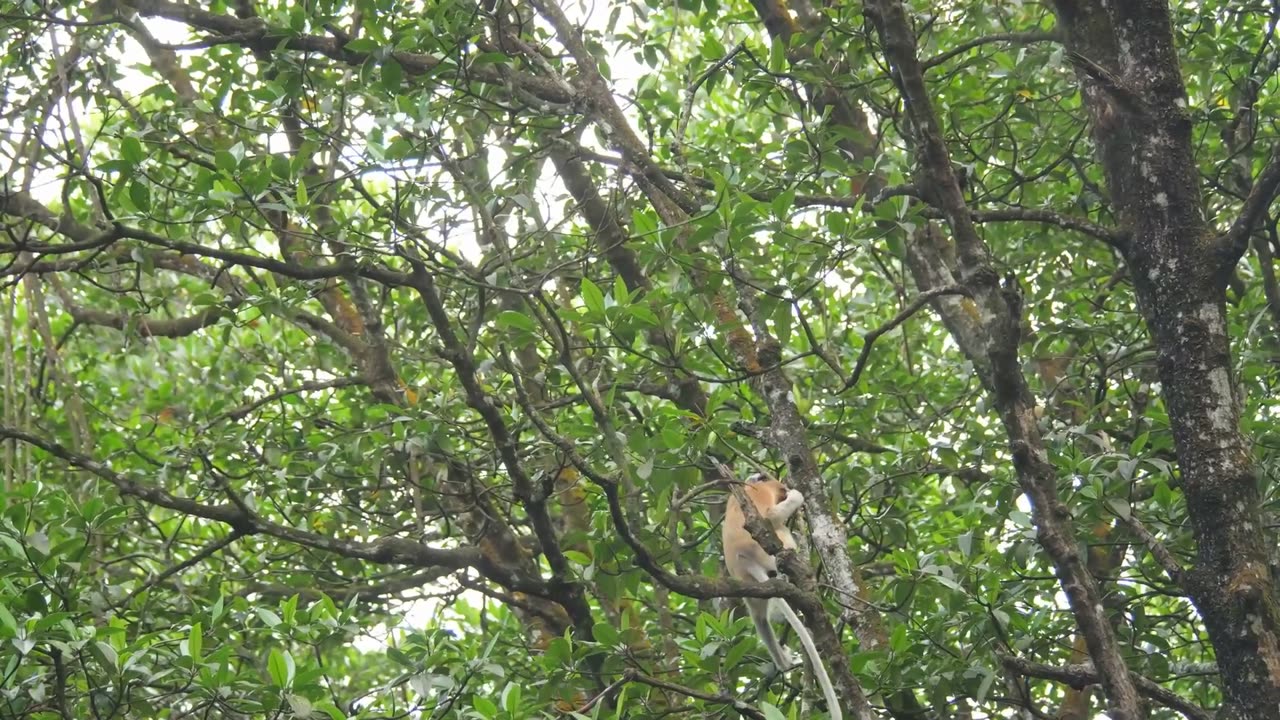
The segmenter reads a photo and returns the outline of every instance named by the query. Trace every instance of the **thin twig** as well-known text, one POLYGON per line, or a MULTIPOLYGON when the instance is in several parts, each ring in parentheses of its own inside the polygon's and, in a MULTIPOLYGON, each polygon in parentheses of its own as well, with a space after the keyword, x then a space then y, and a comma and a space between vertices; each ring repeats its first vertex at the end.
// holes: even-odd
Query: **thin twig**
POLYGON ((237 421, 247 416, 262 406, 291 395, 300 393, 347 387, 364 383, 365 379, 360 376, 338 378, 331 380, 305 382, 295 387, 283 389, 269 394, 260 399, 237 407, 209 421, 200 427, 200 432, 204 432, 217 423, 224 421, 237 421))
POLYGON ((917 312, 927 303, 941 296, 954 295, 970 295, 970 290, 959 286, 951 285, 926 291, 915 298, 903 309, 885 324, 864 335, 864 343, 852 374, 839 391, 843 393, 857 384, 868 360, 872 345, 881 336, 899 326, 917 312))
POLYGON ((714 694, 702 692, 691 688, 652 677, 633 669, 628 669, 624 674, 624 680, 632 681, 669 691, 706 702, 717 703, 730 706, 743 717, 753 720, 765 720, 767 716, 761 711, 752 706, 726 694, 714 694))
POLYGON ((134 598, 141 593, 162 583, 171 577, 207 559, 244 536, 245 532, 234 529, 227 536, 207 546, 191 557, 166 569, 154 578, 135 589, 114 607, 127 607, 134 598))

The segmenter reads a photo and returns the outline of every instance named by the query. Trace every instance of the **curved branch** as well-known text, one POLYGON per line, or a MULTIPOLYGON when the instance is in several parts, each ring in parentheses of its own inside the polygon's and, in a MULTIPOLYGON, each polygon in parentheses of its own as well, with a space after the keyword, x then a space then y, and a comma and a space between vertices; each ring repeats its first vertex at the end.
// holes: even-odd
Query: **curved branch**
POLYGON ((103 247, 121 238, 118 228, 103 231, 81 223, 70 217, 59 217, 25 191, 0 193, 0 214, 28 220, 74 241, 66 244, 30 243, 21 242, 10 245, 0 245, 0 255, 27 251, 41 255, 64 254, 103 247))
MULTIPOLYGON (((209 12, 193 4, 174 3, 163 0, 132 0, 128 4, 144 17, 159 17, 215 34, 207 41, 273 52, 281 48, 311 53, 318 53, 353 67, 359 67, 373 56, 380 56, 383 50, 366 53, 346 49, 347 42, 338 37, 300 34, 271 26, 257 17, 241 18, 231 15, 209 12)), ((500 70, 493 66, 478 65, 468 68, 468 77, 505 89, 512 86, 545 102, 567 104, 574 100, 572 90, 552 81, 505 68, 500 70)), ((386 54, 401 65, 407 75, 427 75, 442 66, 442 60, 430 55, 396 50, 386 54)))
POLYGON ((144 337, 186 337, 200 330, 215 324, 221 319, 229 315, 237 303, 233 300, 229 302, 227 307, 213 307, 191 316, 169 319, 154 319, 143 316, 111 313, 106 311, 83 307, 71 301, 63 292, 58 292, 59 296, 64 308, 73 319, 80 323, 111 328, 122 331, 135 330, 144 337))
POLYGON ((1117 515, 1146 546, 1151 554, 1173 582, 1181 586, 1185 584, 1185 572, 1180 564, 1164 544, 1160 542, 1148 528, 1136 517, 1131 513, 1117 515))
POLYGON ((1225 254, 1223 271, 1233 268, 1248 247, 1250 236, 1280 191, 1280 144, 1273 149, 1271 157, 1253 185, 1245 201, 1238 217, 1221 240, 1222 249, 1225 254))
POLYGON ((1119 249, 1123 248, 1128 239, 1128 232, 1104 226, 1082 218, 1074 217, 1051 210, 1024 208, 1007 208, 994 210, 973 210, 970 214, 974 222, 1021 221, 1049 224, 1065 229, 1074 230, 1097 238, 1119 249))
POLYGON ((211 505, 173 494, 157 486, 128 477, 91 458, 78 454, 54 442, 6 425, 0 425, 0 439, 14 439, 41 449, 53 456, 109 482, 123 495, 184 514, 226 524, 242 535, 264 535, 344 557, 384 564, 401 564, 423 568, 445 568, 451 570, 474 568, 489 578, 509 588, 544 597, 549 595, 547 586, 536 579, 517 574, 488 560, 478 547, 440 549, 399 537, 384 537, 372 542, 343 540, 275 523, 249 511, 243 503, 211 505))
POLYGON ((1033 31, 1031 32, 1018 32, 998 33, 981 37, 959 44, 953 48, 936 56, 921 61, 922 69, 927 70, 982 45, 1000 42, 1005 42, 1016 45, 1029 45, 1042 42, 1051 42, 1059 39, 1054 32, 1033 31))
MULTIPOLYGON (((999 653, 998 658, 1006 668, 1022 675, 1060 682, 1074 688, 1101 683, 1100 673, 1092 666, 1087 664, 1056 666, 1033 662, 1020 658, 999 653)), ((1178 712, 1189 720, 1213 720, 1213 715, 1146 677, 1130 672, 1130 677, 1141 695, 1178 712)))
POLYGON ((408 274, 381 267, 359 265, 349 260, 313 266, 308 266, 206 246, 192 242, 172 239, 144 230, 117 223, 109 230, 101 231, 67 217, 59 217, 25 192, 0 194, 0 214, 29 220, 71 240, 71 243, 20 243, 0 245, 0 255, 28 252, 38 255, 61 255, 104 247, 122 239, 130 239, 186 254, 214 258, 230 263, 270 271, 297 280, 322 280, 355 274, 391 286, 406 286, 409 282, 408 274))
POLYGON ((262 398, 233 409, 205 423, 201 428, 201 432, 206 431, 215 424, 225 421, 237 421, 247 416, 262 406, 293 394, 354 386, 363 384, 367 381, 362 377, 355 377, 341 378, 325 381, 305 382, 297 386, 273 392, 262 398))
POLYGON ((695 689, 646 675, 635 669, 628 669, 624 674, 623 679, 647 685, 706 702, 729 706, 742 717, 754 720, 765 720, 768 716, 759 710, 729 695, 722 693, 717 695, 696 690, 695 689))
POLYGON ((518 438, 512 434, 496 405, 478 381, 474 358, 454 332, 451 319, 442 302, 433 278, 419 260, 406 256, 413 268, 411 285, 421 298, 442 345, 440 353, 452 366, 466 396, 468 405, 480 415, 493 439, 504 467, 512 479, 515 494, 524 507, 552 573, 548 586, 557 590, 557 602, 567 610, 582 638, 591 639, 594 622, 591 609, 584 596, 582 584, 571 578, 571 570, 548 512, 546 491, 536 488, 518 454, 518 438))
POLYGON ((899 326, 917 312, 925 305, 940 296, 955 295, 969 295, 970 291, 962 287, 956 286, 948 286, 929 290, 920 294, 909 304, 883 325, 864 335, 864 343, 852 373, 839 391, 843 393, 857 384, 868 360, 872 345, 879 337, 899 326))
POLYGON ((323 594, 341 604, 348 602, 353 599, 363 602, 371 602, 375 601, 435 582, 456 571, 450 568, 436 567, 404 577, 395 578, 381 582, 361 585, 316 587, 297 587, 276 583, 249 583, 240 591, 241 595, 252 593, 275 597, 289 597, 296 594, 307 600, 317 600, 323 594))
POLYGON ((238 540, 244 535, 238 531, 234 530, 224 537, 208 545, 189 558, 166 569, 152 579, 137 587, 119 602, 112 605, 116 608, 126 608, 134 598, 143 592, 158 585, 173 576, 207 559, 238 540))

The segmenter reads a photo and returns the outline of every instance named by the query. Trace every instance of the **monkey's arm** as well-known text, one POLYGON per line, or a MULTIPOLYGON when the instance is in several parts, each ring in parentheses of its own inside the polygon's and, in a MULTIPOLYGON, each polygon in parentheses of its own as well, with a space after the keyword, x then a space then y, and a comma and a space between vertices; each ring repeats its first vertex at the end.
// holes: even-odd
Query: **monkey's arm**
POLYGON ((800 509, 803 503, 804 497, 797 489, 790 489, 785 499, 771 507, 766 513, 766 518, 776 526, 780 526, 786 523, 793 514, 800 509))

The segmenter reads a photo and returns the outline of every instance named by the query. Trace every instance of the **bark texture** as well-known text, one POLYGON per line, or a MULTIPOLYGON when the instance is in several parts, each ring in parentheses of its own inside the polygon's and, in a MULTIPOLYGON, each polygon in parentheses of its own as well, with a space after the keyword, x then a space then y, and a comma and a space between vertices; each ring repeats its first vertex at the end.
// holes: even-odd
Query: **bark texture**
MULTIPOLYGON (((1152 0, 1115 3, 1060 0, 1054 4, 1093 124, 1093 137, 1114 207, 1130 238, 1122 247, 1144 318, 1157 348, 1157 366, 1182 473, 1182 485, 1197 546, 1196 565, 1183 575, 1187 590, 1205 622, 1217 656, 1225 699, 1218 718, 1259 720, 1276 717, 1280 705, 1280 625, 1275 582, 1270 571, 1273 550, 1258 541, 1261 524, 1257 473, 1240 427, 1240 399, 1233 379, 1225 309, 1225 288, 1250 228, 1218 236, 1207 223, 1196 167, 1191 122, 1167 3, 1152 0)), ((1244 217, 1253 213, 1247 202, 1244 217)))

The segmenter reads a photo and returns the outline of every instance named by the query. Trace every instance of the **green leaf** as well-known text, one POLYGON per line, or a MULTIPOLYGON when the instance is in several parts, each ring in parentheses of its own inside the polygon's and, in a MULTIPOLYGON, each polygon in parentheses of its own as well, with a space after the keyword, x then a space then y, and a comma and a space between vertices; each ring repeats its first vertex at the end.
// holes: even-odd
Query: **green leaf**
POLYGON ((6 534, 0 533, 0 545, 4 545, 9 551, 12 556, 16 558, 25 558, 26 552, 20 543, 14 538, 6 534))
POLYGON ((502 705, 503 709, 514 717, 519 711, 522 692, 521 687, 518 683, 510 683, 505 688, 502 695, 502 705))
POLYGON ((475 695, 472 699, 472 706, 483 718, 493 718, 497 716, 498 712, 498 706, 490 699, 481 695, 475 695))
POLYGON ((271 175, 277 179, 286 181, 291 178, 291 167, 289 159, 286 155, 279 153, 271 154, 269 163, 271 175))
POLYGON ((285 688, 291 686, 295 673, 295 664, 291 654, 286 650, 282 651, 273 647, 269 654, 267 666, 269 676, 275 686, 285 688))
POLYGON ((301 718, 307 718, 311 717, 314 711, 314 706, 308 698, 296 694, 290 693, 285 696, 291 710, 296 717, 301 718))
POLYGON ((602 315, 604 311, 604 297, 602 292, 598 286, 588 278, 584 277, 581 282, 581 294, 584 304, 588 311, 595 315, 602 315))
POLYGON ((472 59, 471 63, 472 67, 476 67, 484 65, 497 64, 502 65, 511 63, 511 57, 504 53, 498 52, 482 52, 476 54, 472 59))
POLYGON ((654 468, 655 458, 652 454, 636 470, 636 475, 642 480, 648 480, 652 474, 654 468))
POLYGON ((613 295, 615 302, 619 305, 625 305, 629 304, 630 299, 628 290, 626 284, 621 275, 616 275, 614 279, 613 288, 613 295))
POLYGON ((590 556, 583 552, 576 550, 565 550, 564 553, 565 557, 571 561, 580 565, 587 566, 592 565, 592 560, 590 556))
POLYGON ((1150 438, 1150 432, 1141 432, 1134 440, 1130 448, 1130 454, 1135 456, 1140 455, 1145 448, 1150 438))
POLYGON ((498 326, 504 328, 513 328, 530 332, 536 332, 536 326, 533 320, 527 315, 520 312, 507 310, 498 314, 496 321, 498 326))
POLYGON ((628 310, 631 315, 649 326, 654 327, 659 326, 659 318, 649 308, 642 305, 638 304, 629 306, 628 310))
POLYGON ((126 136, 121 141, 120 149, 122 158, 132 165, 140 164, 146 157, 146 153, 140 141, 136 137, 130 136, 126 136))
POLYGON ((95 654, 100 662, 106 667, 112 670, 119 670, 119 655, 117 650, 109 643, 101 641, 96 641, 88 646, 96 651, 95 654))
POLYGON ((226 150, 217 150, 214 155, 214 164, 216 168, 225 173, 233 174, 237 168, 238 162, 235 156, 230 152, 226 150))
POLYGON ((9 637, 13 637, 17 635, 18 628, 18 624, 15 618, 3 602, 0 602, 0 627, 9 630, 5 635, 9 637))
POLYGON ((767 720, 787 720, 787 716, 778 708, 772 704, 767 702, 762 702, 760 708, 767 720))
POLYGON ((772 200, 770 205, 774 216, 779 220, 783 220, 787 219, 795 200, 796 194, 796 187, 792 186, 781 192, 772 200))
POLYGON ((618 631, 611 624, 604 622, 597 622, 593 628, 593 634, 596 642, 606 646, 616 646, 619 642, 620 637, 618 631))
POLYGON ((331 702, 323 701, 315 705, 315 710, 325 713, 332 720, 346 720, 347 715, 344 713, 331 702))
POLYGON ((258 616, 268 627, 273 628, 283 623, 281 619, 275 612, 267 608, 259 607, 254 610, 258 616))
POLYGON ((1109 509, 1119 517, 1127 520, 1131 515, 1131 508, 1128 502, 1122 498, 1107 498, 1106 503, 1109 509))
POLYGON ((663 444, 665 448, 674 450, 683 446, 686 438, 685 433, 680 424, 676 423, 667 423, 661 428, 660 433, 663 444))
POLYGON ((407 668, 414 669, 417 667, 417 663, 400 649, 395 647, 388 647, 386 650, 387 656, 397 663, 407 668))
POLYGON ((282 612, 283 622, 288 625, 293 625, 295 621, 296 613, 300 595, 295 594, 285 601, 282 607, 282 612))
POLYGON ((403 68, 397 60, 389 56, 383 62, 381 66, 381 84, 383 89, 391 93, 397 93, 400 89, 402 84, 404 72, 403 68))
POLYGON ((191 657, 194 663, 198 663, 201 661, 202 649, 202 627, 200 622, 195 622, 191 627, 188 637, 185 644, 185 650, 184 654, 191 657))
POLYGON ((129 196, 131 204, 140 212, 144 213, 149 213, 151 209, 151 191, 150 187, 147 183, 139 181, 129 182, 129 196))
POLYGON ((891 635, 890 646, 895 653, 905 653, 910 647, 910 642, 907 632, 907 628, 905 624, 899 624, 894 627, 891 635))
POLYGON ((366 37, 360 37, 352 40, 345 45, 344 49, 351 52, 360 53, 374 53, 379 47, 378 42, 366 37))

